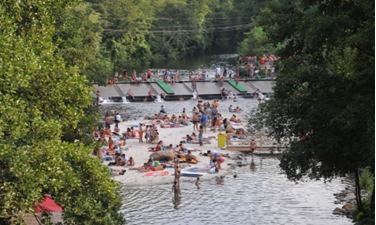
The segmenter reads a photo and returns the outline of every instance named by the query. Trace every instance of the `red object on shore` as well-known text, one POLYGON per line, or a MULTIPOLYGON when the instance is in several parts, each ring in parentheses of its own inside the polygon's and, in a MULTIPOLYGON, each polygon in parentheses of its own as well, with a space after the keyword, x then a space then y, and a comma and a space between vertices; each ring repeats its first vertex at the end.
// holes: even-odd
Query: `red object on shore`
POLYGON ((45 195, 44 200, 40 203, 36 205, 35 210, 37 212, 63 212, 63 208, 55 203, 52 198, 48 195, 45 195))

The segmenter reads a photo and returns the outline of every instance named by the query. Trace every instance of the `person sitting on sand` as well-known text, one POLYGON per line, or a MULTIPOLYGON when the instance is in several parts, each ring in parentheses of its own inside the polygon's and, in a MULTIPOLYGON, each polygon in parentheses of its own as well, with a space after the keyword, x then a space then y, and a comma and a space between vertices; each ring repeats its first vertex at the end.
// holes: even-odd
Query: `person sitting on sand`
POLYGON ((170 120, 171 123, 177 123, 178 119, 175 114, 173 114, 170 120))
POLYGON ((241 108, 237 107, 234 109, 235 114, 236 113, 241 113, 241 108))
POLYGON ((226 133, 235 133, 235 130, 231 124, 230 124, 229 120, 227 121, 228 123, 225 129, 226 133))
POLYGON ((114 165, 119 166, 125 166, 126 164, 126 162, 122 160, 122 158, 120 154, 118 154, 115 159, 115 163, 117 163, 114 165))
POLYGON ((159 141, 156 147, 155 146, 155 151, 159 151, 163 150, 163 141, 161 141, 163 140, 159 141))
POLYGON ((159 134, 157 130, 153 130, 151 134, 150 140, 152 144, 157 144, 159 141, 159 134))
POLYGON ((133 157, 130 157, 127 163, 127 166, 134 166, 135 165, 135 161, 134 161, 133 157))
POLYGON ((232 105, 230 105, 228 109, 229 112, 234 112, 233 108, 232 110, 232 105))
POLYGON ((185 158, 187 162, 191 162, 193 160, 197 162, 198 161, 197 157, 191 154, 191 150, 188 150, 188 152, 185 156, 185 158))
POLYGON ((193 143, 191 144, 195 143, 198 143, 198 141, 193 139, 190 135, 187 134, 186 137, 186 142, 189 143, 193 143))
POLYGON ((122 133, 122 138, 129 139, 131 138, 132 134, 131 129, 129 128, 127 128, 127 131, 122 133))
POLYGON ((135 98, 133 93, 130 89, 127 93, 127 96, 134 98, 132 99, 135 100, 135 98))
POLYGON ((236 118, 236 115, 233 115, 230 119, 231 122, 236 123, 241 123, 241 120, 236 118))
POLYGON ((187 120, 185 116, 183 116, 180 121, 181 124, 188 125, 188 124, 187 120))

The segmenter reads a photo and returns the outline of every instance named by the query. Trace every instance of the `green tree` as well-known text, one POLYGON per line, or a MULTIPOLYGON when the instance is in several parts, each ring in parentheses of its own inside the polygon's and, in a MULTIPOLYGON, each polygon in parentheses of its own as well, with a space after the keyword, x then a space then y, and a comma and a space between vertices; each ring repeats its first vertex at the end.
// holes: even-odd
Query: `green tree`
POLYGON ((274 53, 276 50, 268 40, 268 39, 265 32, 263 31, 262 27, 254 27, 251 31, 246 33, 246 37, 243 41, 239 43, 237 51, 239 55, 245 55, 260 56, 266 54, 274 53))
POLYGON ((33 212, 34 205, 42 200, 44 194, 50 194, 55 197, 55 201, 62 205, 65 211, 64 218, 69 224, 124 224, 124 218, 119 212, 121 205, 119 191, 120 185, 111 179, 107 168, 102 165, 100 160, 91 156, 91 146, 85 146, 83 142, 76 142, 70 143, 61 139, 64 132, 71 127, 76 128, 84 117, 84 111, 91 103, 91 90, 85 77, 80 75, 78 69, 65 60, 57 52, 64 50, 56 47, 53 37, 56 32, 54 25, 56 8, 66 10, 70 7, 75 6, 71 1, 39 1, 27 2, 3 1, 0 6, 0 17, 2 22, 0 26, 0 81, 1 85, 0 94, 0 196, 0 224, 7 224, 24 223, 22 214, 33 212))
POLYGON ((274 90, 274 95, 271 100, 261 105, 251 120, 251 128, 258 129, 265 127, 270 131, 270 135, 280 139, 294 135, 303 139, 299 141, 292 141, 289 150, 283 153, 280 166, 290 180, 299 180, 305 177, 316 179, 322 178, 328 179, 349 173, 354 173, 358 208, 365 216, 374 216, 374 189, 371 200, 371 211, 366 211, 362 205, 359 184, 359 171, 368 166, 374 171, 375 144, 374 115, 375 102, 374 93, 375 72, 374 55, 374 1, 343 1, 337 2, 301 0, 297 1, 283 0, 270 2, 262 13, 258 21, 263 28, 272 44, 285 43, 284 47, 277 53, 282 57, 281 68, 274 90))

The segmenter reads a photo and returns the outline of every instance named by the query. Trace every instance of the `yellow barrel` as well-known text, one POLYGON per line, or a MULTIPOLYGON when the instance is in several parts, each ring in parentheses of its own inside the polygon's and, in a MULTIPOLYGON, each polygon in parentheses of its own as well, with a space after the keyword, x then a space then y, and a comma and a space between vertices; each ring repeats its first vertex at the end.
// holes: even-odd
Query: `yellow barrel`
POLYGON ((220 132, 218 135, 218 147, 220 148, 225 146, 226 144, 226 139, 227 135, 226 133, 220 132))

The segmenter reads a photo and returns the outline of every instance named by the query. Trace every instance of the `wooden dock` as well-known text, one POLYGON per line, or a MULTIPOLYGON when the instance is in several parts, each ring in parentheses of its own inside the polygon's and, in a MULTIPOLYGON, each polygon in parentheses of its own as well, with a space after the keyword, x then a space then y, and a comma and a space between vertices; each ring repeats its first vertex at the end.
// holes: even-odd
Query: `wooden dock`
POLYGON ((237 134, 227 134, 226 142, 226 146, 227 150, 232 151, 250 151, 250 142, 253 138, 254 139, 256 143, 256 151, 282 151, 286 150, 289 146, 289 141, 287 140, 279 142, 265 134, 245 134, 241 135, 237 134), (237 138, 234 140, 235 136, 237 138))

